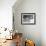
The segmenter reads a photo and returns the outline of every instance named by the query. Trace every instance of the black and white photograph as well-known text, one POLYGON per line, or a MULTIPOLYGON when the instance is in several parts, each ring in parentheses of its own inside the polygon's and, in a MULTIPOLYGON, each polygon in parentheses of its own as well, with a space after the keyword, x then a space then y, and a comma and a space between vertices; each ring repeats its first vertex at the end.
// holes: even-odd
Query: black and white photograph
POLYGON ((36 24, 36 14, 34 13, 21 13, 21 24, 26 24, 24 25, 28 24, 26 25, 32 24, 30 25, 36 24))

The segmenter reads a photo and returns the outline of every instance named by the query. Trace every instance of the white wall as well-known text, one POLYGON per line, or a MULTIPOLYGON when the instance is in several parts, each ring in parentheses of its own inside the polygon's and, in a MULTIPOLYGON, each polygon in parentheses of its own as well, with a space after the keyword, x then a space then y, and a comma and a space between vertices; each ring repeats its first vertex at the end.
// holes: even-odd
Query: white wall
POLYGON ((12 7, 16 1, 17 0, 0 0, 0 27, 6 27, 10 29, 12 28, 12 7))
POLYGON ((18 3, 15 3, 15 5, 13 7, 14 16, 15 22, 14 21, 15 26, 15 30, 19 30, 18 31, 23 33, 25 38, 28 37, 26 38, 31 39, 35 41, 36 46, 41 46, 41 34, 40 21, 41 9, 41 1, 39 0, 23 0, 21 3, 20 1, 22 0, 19 1, 19 0, 17 1, 20 2, 19 5, 18 3), (36 13, 36 25, 22 25, 21 22, 21 13, 36 13), (16 5, 17 5, 17 6, 16 7, 16 5))
POLYGON ((41 34, 42 42, 42 46, 46 46, 46 0, 42 0, 41 3, 41 34))

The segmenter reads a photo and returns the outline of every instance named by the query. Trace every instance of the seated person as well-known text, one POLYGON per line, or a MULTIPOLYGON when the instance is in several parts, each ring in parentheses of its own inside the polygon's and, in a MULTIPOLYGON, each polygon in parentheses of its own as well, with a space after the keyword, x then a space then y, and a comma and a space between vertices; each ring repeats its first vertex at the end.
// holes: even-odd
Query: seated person
POLYGON ((22 34, 16 34, 15 40, 16 44, 16 46, 22 46, 22 34))

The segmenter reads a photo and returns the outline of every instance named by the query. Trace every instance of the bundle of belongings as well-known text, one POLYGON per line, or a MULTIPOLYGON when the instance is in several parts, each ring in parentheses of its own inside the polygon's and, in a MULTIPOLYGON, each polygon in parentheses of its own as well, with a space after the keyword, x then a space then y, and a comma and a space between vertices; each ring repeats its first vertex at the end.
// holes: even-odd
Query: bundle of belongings
POLYGON ((26 40, 25 42, 25 46, 35 46, 35 43, 31 40, 26 40))

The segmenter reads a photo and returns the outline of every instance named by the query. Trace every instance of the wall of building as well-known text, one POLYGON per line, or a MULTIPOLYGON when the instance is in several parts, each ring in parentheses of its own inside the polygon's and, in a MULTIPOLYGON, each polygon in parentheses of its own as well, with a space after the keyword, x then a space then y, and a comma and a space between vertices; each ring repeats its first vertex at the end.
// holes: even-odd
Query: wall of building
POLYGON ((18 30, 18 32, 22 32, 24 37, 25 38, 30 39, 35 41, 36 46, 41 46, 41 29, 40 22, 41 10, 41 1, 39 0, 24 0, 21 2, 19 1, 22 1, 20 0, 18 0, 18 2, 16 3, 15 4, 13 7, 14 21, 15 19, 14 25, 15 23, 15 30, 18 30), (22 25, 21 22, 21 13, 36 13, 36 24, 34 25, 22 25), (19 2, 20 2, 19 5, 18 3, 19 2))
POLYGON ((40 21, 41 25, 41 34, 42 46, 46 46, 46 0, 42 0, 41 3, 41 17, 40 21))
POLYGON ((12 7, 16 1, 17 0, 0 0, 0 27, 8 27, 6 28, 12 29, 12 7))

